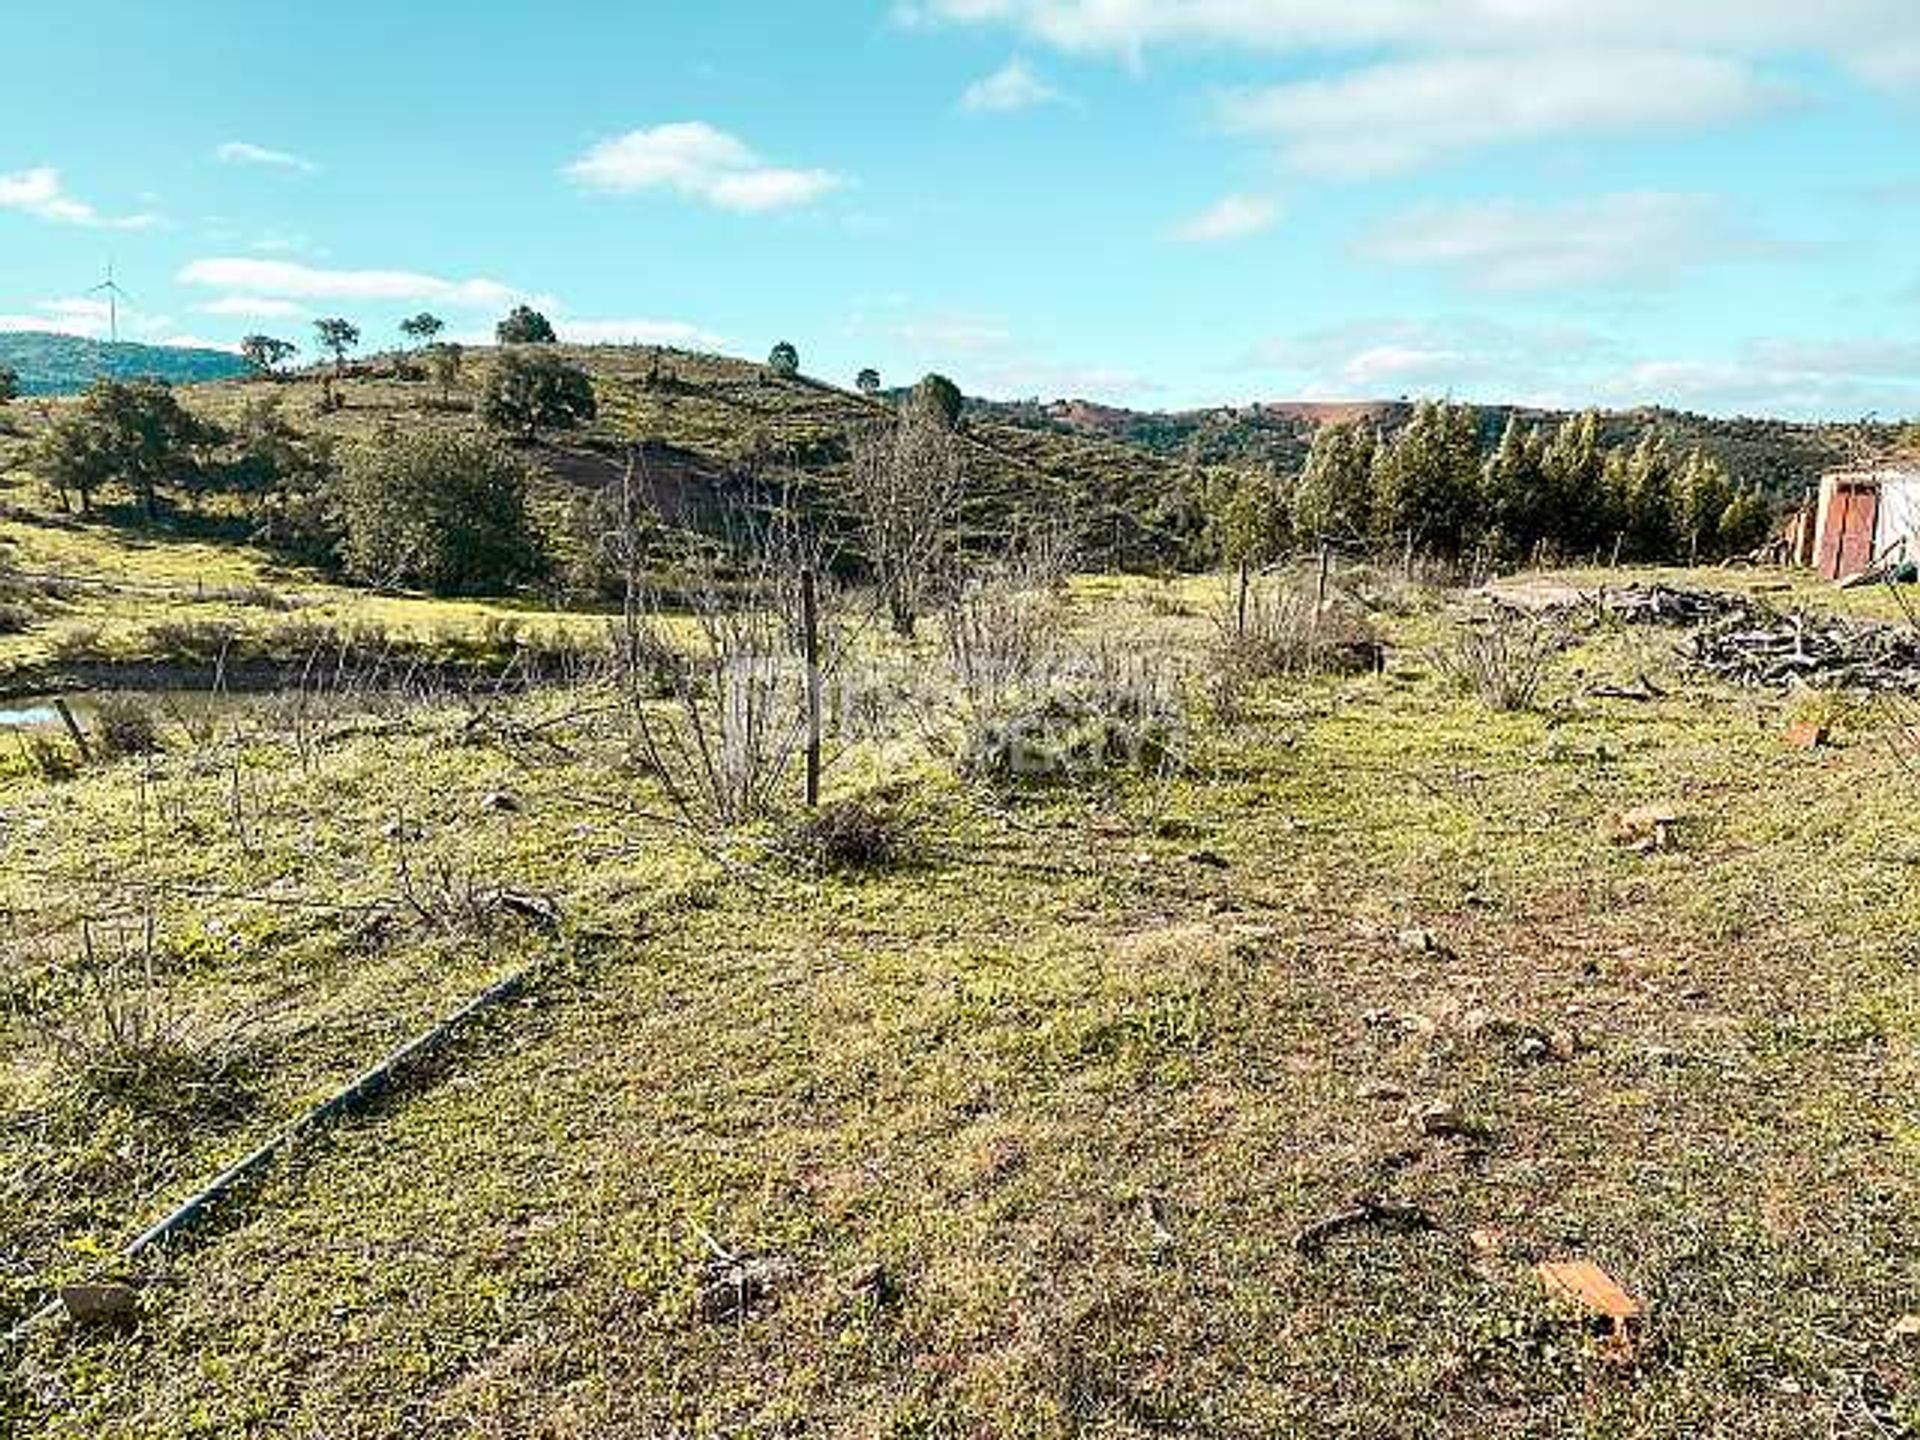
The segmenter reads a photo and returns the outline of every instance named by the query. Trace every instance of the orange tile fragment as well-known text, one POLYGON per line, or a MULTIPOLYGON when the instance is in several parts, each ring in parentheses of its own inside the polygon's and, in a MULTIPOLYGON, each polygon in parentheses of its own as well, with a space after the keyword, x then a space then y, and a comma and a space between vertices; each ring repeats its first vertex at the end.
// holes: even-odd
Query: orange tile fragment
POLYGON ((1540 1262, 1537 1272, 1550 1293, 1576 1303, 1611 1320, 1618 1330, 1643 1315, 1643 1307, 1600 1267, 1587 1259, 1540 1262))
POLYGON ((1813 749, 1825 744, 1828 739, 1828 730, 1826 726, 1810 721, 1803 721, 1790 724, 1785 731, 1785 742, 1792 749, 1813 749))

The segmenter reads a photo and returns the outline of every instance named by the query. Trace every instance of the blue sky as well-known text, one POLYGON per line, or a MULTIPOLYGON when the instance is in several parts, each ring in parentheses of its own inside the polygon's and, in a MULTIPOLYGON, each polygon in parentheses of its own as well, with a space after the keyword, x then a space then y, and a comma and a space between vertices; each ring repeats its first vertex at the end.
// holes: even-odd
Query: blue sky
POLYGON ((1410 394, 1846 417, 1920 415, 1920 4, 1912 0, 942 0, 735 4, 336 0, 308 8, 185 0, 65 0, 8 31, 0 147, 0 327, 105 331, 88 290, 111 260, 130 296, 122 337, 230 344, 255 329, 305 342, 315 315, 345 314, 383 342, 402 316, 427 307, 473 339, 518 298, 546 308, 569 338, 661 340, 756 356, 791 338, 808 371, 844 382, 869 363, 891 382, 942 369, 974 394, 1094 397, 1150 407, 1410 394))

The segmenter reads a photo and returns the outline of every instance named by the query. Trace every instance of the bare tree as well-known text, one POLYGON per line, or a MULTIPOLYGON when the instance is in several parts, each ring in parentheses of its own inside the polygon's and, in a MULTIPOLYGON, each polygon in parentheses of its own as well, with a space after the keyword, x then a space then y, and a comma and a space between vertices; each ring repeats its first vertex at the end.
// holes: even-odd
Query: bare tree
POLYGON ((895 633, 910 638, 921 613, 933 602, 949 568, 964 487, 962 467, 954 434, 933 406, 909 402, 892 420, 860 428, 851 435, 853 496, 867 559, 895 633))
POLYGON ((724 544, 676 533, 662 547, 658 532, 648 529, 644 474, 633 459, 622 478, 617 526, 605 541, 609 559, 626 581, 619 650, 632 745, 644 769, 660 786, 677 819, 697 834, 727 829, 780 810, 785 787, 808 746, 810 705, 822 670, 834 667, 852 639, 848 624, 823 579, 830 568, 819 539, 794 525, 789 507, 777 504, 768 517, 735 517, 724 544), (815 646, 809 647, 805 588, 811 574, 819 603, 815 646), (650 571, 668 576, 662 585, 650 571))

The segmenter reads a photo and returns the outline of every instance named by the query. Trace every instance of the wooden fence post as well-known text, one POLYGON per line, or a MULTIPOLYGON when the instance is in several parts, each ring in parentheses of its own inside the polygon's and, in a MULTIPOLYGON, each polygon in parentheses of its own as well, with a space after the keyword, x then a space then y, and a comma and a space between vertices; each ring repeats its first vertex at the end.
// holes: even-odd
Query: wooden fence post
POLYGON ((83 762, 91 764, 92 756, 85 735, 64 698, 55 696, 52 704, 69 735, 79 752, 83 762))
POLYGON ((1236 609, 1236 639, 1244 639, 1246 631, 1249 585, 1249 564, 1247 558, 1243 556, 1239 564, 1236 609))
POLYGON ((1316 588, 1316 611, 1324 608, 1326 601, 1330 575, 1331 553, 1329 545, 1323 539, 1319 548, 1316 588))

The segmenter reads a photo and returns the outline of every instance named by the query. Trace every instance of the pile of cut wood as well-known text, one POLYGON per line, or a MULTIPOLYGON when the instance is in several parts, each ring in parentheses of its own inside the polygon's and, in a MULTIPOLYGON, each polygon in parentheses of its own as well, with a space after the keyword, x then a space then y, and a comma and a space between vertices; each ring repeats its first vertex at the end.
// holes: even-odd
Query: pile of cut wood
POLYGON ((1724 619, 1733 616, 1768 612, 1756 602, 1744 596, 1724 592, 1688 590, 1661 584, 1616 588, 1602 588, 1595 599, 1596 608, 1604 614, 1632 623, 1690 627, 1724 619))
POLYGON ((1594 602, 1602 612, 1629 622, 1689 627, 1693 631, 1682 644, 1682 654, 1695 668, 1731 682, 1759 686, 1785 686, 1795 682, 1872 690, 1920 690, 1920 627, 1856 621, 1819 613, 1778 611, 1756 599, 1739 595, 1653 585, 1603 591, 1594 602))
POLYGON ((1850 621, 1812 614, 1757 611, 1748 615, 1734 615, 1703 627, 1688 639, 1689 657, 1697 667, 1725 679, 1752 685, 1786 685, 1798 680, 1822 685, 1877 690, 1920 690, 1920 631, 1912 627, 1850 621))

